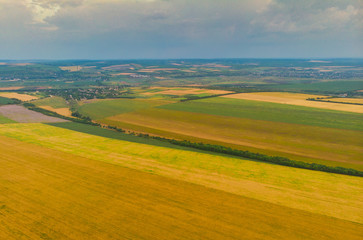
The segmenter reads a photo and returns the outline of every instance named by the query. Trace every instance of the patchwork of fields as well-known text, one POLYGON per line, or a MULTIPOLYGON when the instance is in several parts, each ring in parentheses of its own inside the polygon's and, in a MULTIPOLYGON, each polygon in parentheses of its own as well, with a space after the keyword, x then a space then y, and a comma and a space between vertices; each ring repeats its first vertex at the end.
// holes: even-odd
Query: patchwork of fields
POLYGON ((72 117, 72 113, 69 108, 69 106, 65 100, 63 98, 59 97, 48 97, 50 98, 46 98, 34 101, 32 103, 38 107, 54 112, 67 117, 72 117))
POLYGON ((362 177, 363 169, 363 110, 362 59, 332 59, 328 60, 288 59, 265 60, 261 59, 161 60, 81 60, 38 62, 4 61, 0 66, 0 240, 59 240, 180 239, 221 240, 226 239, 295 240, 361 240, 363 231, 363 184, 362 177))
MULTIPOLYGON (((83 114, 91 117, 101 123, 121 128, 165 137, 227 146, 232 148, 272 155, 283 156, 296 160, 319 163, 325 165, 346 167, 363 170, 363 149, 361 145, 363 141, 363 125, 361 124, 362 114, 358 113, 270 102, 228 98, 224 97, 210 98, 176 103, 155 99, 130 99, 108 100, 86 103, 81 106, 79 111, 83 114)), ((292 101, 307 96, 299 94, 295 95, 287 94, 292 101)))
POLYGON ((361 123, 362 118, 362 114, 337 111, 300 106, 257 101, 234 99, 230 99, 222 97, 211 98, 166 105, 159 108, 165 109, 208 114, 221 116, 245 118, 257 120, 264 120, 274 122, 278 122, 298 124, 334 128, 357 130, 362 131, 363 127, 361 123))

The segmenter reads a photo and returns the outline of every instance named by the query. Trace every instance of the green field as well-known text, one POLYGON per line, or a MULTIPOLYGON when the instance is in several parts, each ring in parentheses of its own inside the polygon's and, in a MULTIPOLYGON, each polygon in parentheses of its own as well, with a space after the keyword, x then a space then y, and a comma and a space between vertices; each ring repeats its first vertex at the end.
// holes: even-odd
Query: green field
POLYGON ((357 131, 321 127, 305 125, 274 122, 258 120, 212 115, 155 108, 119 115, 100 120, 102 123, 126 129, 131 129, 135 131, 145 132, 169 138, 188 140, 194 142, 201 142, 227 146, 236 149, 247 150, 270 155, 287 157, 294 160, 319 163, 331 166, 339 166, 359 169, 362 170, 363 166, 362 158, 363 150, 361 146, 363 139, 363 132, 357 131))
POLYGON ((111 116, 129 112, 137 110, 149 108, 155 105, 161 104, 158 102, 150 102, 143 100, 118 99, 117 99, 115 100, 101 100, 94 102, 84 104, 78 107, 77 111, 78 110, 82 115, 91 117, 93 119, 102 119, 111 116))
POLYGON ((32 102, 33 104, 37 106, 49 106, 53 108, 67 108, 69 107, 67 103, 63 98, 59 97, 50 97, 48 98, 41 99, 33 101, 32 102))
POLYGON ((199 113, 223 116, 245 118, 268 121, 308 125, 315 126, 363 131, 362 114, 344 112, 314 108, 274 103, 235 99, 229 99, 218 97, 172 104, 161 106, 158 108, 182 111, 199 113))

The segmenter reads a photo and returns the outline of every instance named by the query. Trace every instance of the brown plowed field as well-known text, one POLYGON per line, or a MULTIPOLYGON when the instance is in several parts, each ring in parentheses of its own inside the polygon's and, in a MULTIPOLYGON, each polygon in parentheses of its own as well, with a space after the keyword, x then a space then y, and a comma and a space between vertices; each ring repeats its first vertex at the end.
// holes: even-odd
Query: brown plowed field
POLYGON ((24 123, 37 123, 41 122, 45 123, 58 122, 67 122, 67 120, 62 119, 45 115, 41 113, 29 110, 26 108, 22 106, 16 105, 3 105, 5 106, 0 106, 0 115, 2 115, 8 118, 17 122, 24 123))

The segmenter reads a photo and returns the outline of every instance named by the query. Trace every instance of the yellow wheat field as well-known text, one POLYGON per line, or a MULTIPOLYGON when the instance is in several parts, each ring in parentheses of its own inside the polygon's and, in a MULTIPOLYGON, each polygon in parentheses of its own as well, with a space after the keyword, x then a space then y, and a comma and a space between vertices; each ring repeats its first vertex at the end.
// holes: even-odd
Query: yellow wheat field
POLYGON ((33 100, 38 99, 38 97, 26 94, 13 93, 9 92, 10 93, 0 93, 0 96, 8 98, 13 98, 23 101, 29 101, 33 100))
POLYGON ((294 105, 311 107, 327 109, 359 113, 363 113, 363 106, 334 103, 323 102, 315 101, 309 101, 305 99, 309 98, 326 97, 326 96, 304 94, 288 93, 278 92, 260 92, 256 93, 243 93, 224 96, 222 97, 230 98, 239 99, 260 101, 277 103, 294 105))

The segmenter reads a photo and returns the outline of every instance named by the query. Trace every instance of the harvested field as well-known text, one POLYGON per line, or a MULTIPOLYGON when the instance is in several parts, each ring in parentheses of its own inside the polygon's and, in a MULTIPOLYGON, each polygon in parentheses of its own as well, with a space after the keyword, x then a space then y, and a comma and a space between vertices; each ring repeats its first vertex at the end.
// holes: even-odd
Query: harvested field
POLYGON ((55 112, 61 115, 69 117, 73 117, 72 114, 72 113, 69 108, 54 108, 50 106, 39 106, 39 107, 50 111, 55 112))
POLYGON ((327 100, 340 102, 355 103, 363 104, 363 99, 361 98, 328 98, 330 99, 325 99, 327 100))
POLYGON ((160 109, 147 109, 141 111, 133 112, 107 118, 100 121, 100 122, 121 128, 150 133, 170 138, 183 139, 198 142, 202 141, 208 143, 228 146, 234 148, 273 155, 284 156, 292 159, 305 161, 322 163, 327 165, 351 167, 359 169, 363 169, 363 148, 360 146, 363 141, 363 132, 359 131, 344 130, 311 126, 264 121, 222 116, 216 116, 204 114, 160 109))
POLYGON ((123 64, 119 65, 113 65, 106 67, 102 67, 103 70, 120 70, 133 69, 130 64, 123 64))
POLYGON ((211 189, 188 183, 88 159, 0 136, 0 164, 5 167, 0 168, 0 191, 5 194, 0 195, 0 238, 9 240, 16 239, 72 239, 76 240, 89 239, 239 239, 245 238, 252 239, 348 239, 353 240, 361 238, 362 225, 352 222, 284 207, 211 189))
MULTIPOLYGON (((104 162, 109 166, 115 165, 122 166, 190 182, 252 198, 261 200, 287 207, 293 212, 291 208, 303 210, 312 213, 317 213, 359 223, 363 223, 362 183, 361 178, 292 168, 228 157, 208 154, 200 152, 188 151, 148 145, 100 137, 42 124, 6 124, 0 126, 0 134, 9 137, 77 156, 104 162)), ((68 178, 73 185, 88 179, 81 176, 79 171, 71 167, 69 171, 62 167, 61 163, 72 159, 57 154, 62 161, 58 163, 51 161, 52 167, 60 167, 65 173, 69 173, 68 178), (84 180, 78 182, 77 177, 84 180)), ((33 154, 24 154, 31 156, 44 152, 32 147, 33 154)), ((84 172, 89 172, 90 176, 98 176, 103 179, 101 175, 90 173, 87 168, 81 167, 84 172)), ((48 176, 52 176, 53 171, 41 170, 48 176)), ((119 182, 124 180, 117 173, 109 175, 117 176, 119 182)), ((59 185, 56 189, 75 189, 59 185)), ((131 188, 136 192, 145 192, 136 187, 131 188)), ((39 195, 37 191, 26 191, 26 193, 39 195)), ((159 188, 166 185, 169 180, 162 180, 166 182, 156 187, 159 188)), ((92 202, 97 202, 93 195, 89 195, 92 202)), ((54 174, 63 185, 65 181, 58 178, 59 174, 54 174)), ((112 192, 120 188, 111 185, 112 192)), ((103 201, 96 204, 101 207, 105 205, 103 201)), ((21 163, 20 165, 29 169, 29 165, 21 163)), ((28 181, 24 179, 24 184, 31 186, 28 181)), ((205 199, 212 200, 206 197, 201 197, 206 205, 205 199)), ((54 186, 47 181, 46 186, 54 186)), ((7 141, 7 143, 16 146, 20 146, 7 141)), ((140 178, 133 176, 135 182, 140 178)), ((9 156, 19 157, 16 153, 9 156)), ((286 224, 286 215, 282 219, 286 224)), ((105 189, 99 185, 98 190, 105 189)), ((281 214, 276 211, 275 216, 281 214)), ((100 192, 92 190, 96 194, 100 192)), ((20 180, 25 178, 14 178, 20 180)), ((175 191, 170 190, 169 194, 175 191)), ((247 206, 246 211, 251 207, 247 206)), ((110 185, 114 181, 110 180, 110 185)), ((57 196, 62 198, 62 194, 57 196)), ((85 207, 89 210, 93 208, 85 207)), ((335 229, 330 226, 329 229, 335 229)), ((75 163, 79 163, 77 159, 75 163)), ((68 206, 72 206, 71 202, 68 206)))
POLYGON ((228 66, 220 64, 213 63, 209 63, 207 64, 197 65, 193 65, 193 67, 208 67, 223 68, 231 68, 231 66, 228 66))
POLYGON ((18 90, 23 88, 25 87, 0 87, 0 90, 4 91, 11 90, 18 90))
POLYGON ((363 106, 355 105, 357 106, 344 104, 335 103, 331 103, 315 101, 309 101, 305 99, 309 98, 326 97, 326 96, 313 95, 303 94, 290 93, 274 92, 261 92, 257 93, 245 93, 229 95, 223 97, 227 98, 260 101, 277 103, 294 105, 311 107, 343 111, 361 113, 363 113, 363 106))
POLYGON ((113 76, 127 76, 135 74, 133 73, 118 73, 114 74, 110 74, 113 76))
POLYGON ((35 65, 32 63, 13 63, 9 65, 18 66, 24 66, 35 65))
POLYGON ((59 68, 64 71, 75 72, 82 70, 84 68, 81 66, 60 66, 59 68))
POLYGON ((41 122, 45 123, 56 122, 64 122, 68 121, 63 119, 47 116, 46 115, 33 111, 29 110, 26 108, 22 106, 16 105, 7 105, 3 106, 0 106, 0 114, 7 118, 15 121, 21 123, 37 123, 41 122))
POLYGON ((32 95, 24 94, 15 93, 9 92, 10 93, 5 92, 4 93, 0 93, 0 96, 8 98, 13 98, 23 101, 29 101, 34 100, 39 98, 37 97, 32 95))
POLYGON ((142 69, 138 70, 138 72, 153 73, 153 72, 162 71, 172 71, 181 70, 177 68, 152 68, 150 69, 142 69))

